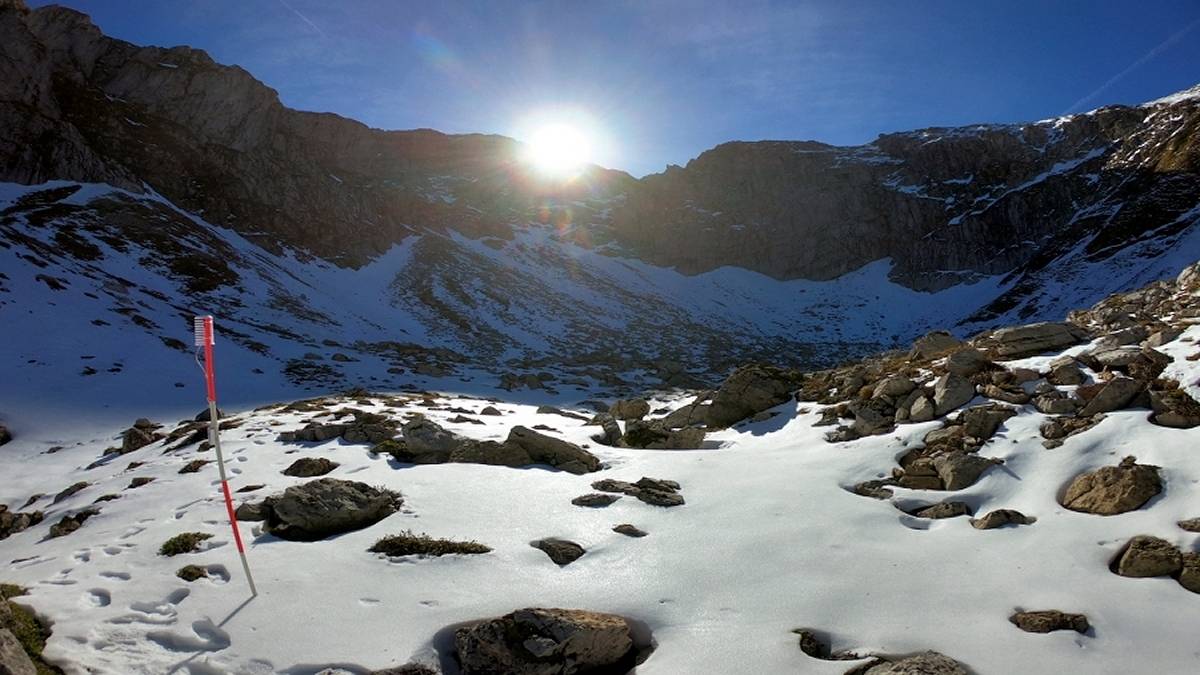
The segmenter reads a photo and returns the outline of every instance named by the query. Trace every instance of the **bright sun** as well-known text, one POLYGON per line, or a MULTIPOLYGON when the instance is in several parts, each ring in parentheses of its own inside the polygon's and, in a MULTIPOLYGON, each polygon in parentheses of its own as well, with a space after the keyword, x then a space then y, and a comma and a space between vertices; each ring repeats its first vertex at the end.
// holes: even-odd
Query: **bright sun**
POLYGON ((526 159, 540 171, 549 176, 562 177, 573 173, 590 160, 592 150, 590 138, 575 127, 562 123, 553 123, 538 128, 531 136, 526 148, 526 159))

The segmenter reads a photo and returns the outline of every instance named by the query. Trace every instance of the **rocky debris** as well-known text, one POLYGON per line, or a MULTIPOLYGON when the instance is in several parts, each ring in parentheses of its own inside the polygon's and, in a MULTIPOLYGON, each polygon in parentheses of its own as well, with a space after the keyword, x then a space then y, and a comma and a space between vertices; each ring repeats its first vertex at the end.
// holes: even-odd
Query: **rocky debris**
POLYGON ((967 347, 953 352, 948 356, 945 362, 945 368, 949 373, 968 378, 976 374, 992 368, 993 364, 981 350, 971 347, 967 347))
POLYGON ((1086 633, 1091 627, 1085 614, 1067 613, 1057 610, 1040 610, 1038 611, 1019 611, 1010 616, 1009 620, 1023 631, 1035 633, 1047 633, 1062 630, 1072 630, 1079 633, 1086 633))
POLYGON ((1162 486, 1158 466, 1136 464, 1135 457, 1129 456, 1123 459, 1118 466, 1107 466, 1081 474, 1071 481, 1060 503, 1066 508, 1076 511, 1101 515, 1114 515, 1135 510, 1141 507, 1153 497, 1161 492, 1162 486))
POLYGON ((1172 361, 1170 357, 1152 348, 1128 347, 1099 348, 1077 356, 1078 360, 1097 372, 1106 371, 1123 373, 1136 380, 1145 382, 1156 379, 1172 361))
POLYGON ((554 406, 544 405, 538 407, 535 412, 539 414, 550 414, 587 422, 589 418, 580 414, 563 410, 554 406))
POLYGON ((1046 377, 1048 383, 1055 385, 1078 385, 1083 383, 1086 379, 1083 372, 1076 363, 1074 357, 1068 356, 1061 356, 1049 362, 1049 371, 1046 377))
POLYGON ((210 460, 196 459, 188 462, 180 469, 178 473, 183 474, 196 473, 205 466, 210 463, 210 460))
POLYGON ((1160 347, 1176 340, 1182 335, 1183 330, 1178 328, 1168 328, 1154 332, 1149 335, 1141 344, 1142 347, 1155 348, 1160 347))
POLYGON ((0 541, 40 523, 45 516, 41 511, 25 512, 10 512, 8 505, 0 504, 0 541))
POLYGON ((640 420, 650 413, 650 404, 644 399, 639 398, 619 400, 613 403, 609 412, 615 419, 623 421, 640 420))
POLYGON ((922 653, 894 660, 876 659, 866 664, 847 671, 846 675, 968 675, 968 671, 960 664, 956 660, 934 651, 927 651, 922 653))
POLYGON ((283 475, 298 477, 312 477, 324 475, 329 473, 340 465, 326 458, 306 458, 299 458, 286 468, 281 471, 283 475))
POLYGON ((998 509, 989 512, 979 519, 971 519, 970 523, 974 528, 982 530, 999 528, 1008 525, 1026 525, 1033 524, 1037 519, 1033 516, 1027 516, 1019 511, 1008 509, 998 509))
POLYGON ((647 504, 666 507, 677 506, 685 503, 684 498, 679 494, 680 484, 670 480, 643 477, 635 483, 630 483, 613 479, 603 479, 592 483, 592 488, 601 492, 616 493, 622 493, 633 497, 647 504))
POLYGON ((920 518, 931 519, 943 519, 968 515, 972 515, 973 511, 969 505, 963 502, 957 501, 950 501, 936 504, 909 511, 910 515, 920 518))
POLYGON ((622 673, 630 671, 636 663, 636 648, 632 630, 627 620, 619 616, 582 610, 529 608, 516 611, 499 618, 484 621, 457 629, 454 636, 456 653, 463 675, 568 675, 594 673, 622 673))
POLYGON ((950 372, 937 379, 934 385, 933 393, 934 413, 935 417, 944 415, 969 402, 975 395, 975 388, 968 379, 950 372))
POLYGON ((339 437, 349 443, 380 443, 396 436, 396 422, 384 415, 353 409, 345 409, 337 414, 353 414, 353 421, 341 423, 325 423, 311 422, 299 430, 282 432, 279 437, 279 442, 325 442, 339 437))
POLYGON ((793 392, 800 387, 801 375, 797 371, 765 365, 755 364, 740 367, 726 379, 714 394, 706 416, 706 423, 713 427, 726 427, 753 415, 785 402, 791 398, 793 392))
POLYGON ((620 499, 619 495, 603 493, 589 493, 572 499, 571 504, 578 506, 597 508, 605 507, 620 499))
POLYGON ((281 494, 267 497, 262 504, 266 532, 281 538, 296 541, 314 541, 345 532, 357 530, 370 526, 395 512, 403 502, 401 496, 397 493, 372 487, 364 483, 330 478, 321 478, 288 488, 281 494))
POLYGON ((1200 533, 1200 517, 1178 521, 1177 525, 1182 529, 1189 532, 1200 533))
POLYGON ((1145 389, 1145 384, 1131 378, 1118 376, 1107 381, 1091 385, 1082 385, 1075 392, 1087 402, 1077 414, 1082 417, 1123 409, 1135 400, 1140 393, 1145 389))
POLYGON ((933 331, 915 340, 909 353, 909 358, 915 360, 926 360, 934 358, 960 346, 962 342, 946 331, 933 331))
POLYGON ((176 573, 177 577, 187 582, 193 582, 199 579, 208 577, 207 569, 193 564, 182 566, 176 573))
POLYGON ((1183 429, 1188 429, 1200 426, 1200 403, 1181 389, 1176 388, 1165 390, 1156 390, 1152 389, 1149 393, 1150 407, 1153 412, 1149 419, 1152 423, 1162 426, 1183 429))
POLYGON ((577 543, 567 540, 555 538, 544 538, 530 542, 531 546, 543 551, 553 562, 561 567, 568 565, 583 556, 586 550, 577 543))
POLYGON ((613 527, 611 531, 633 538, 639 538, 647 536, 648 533, 631 524, 619 524, 613 527))
POLYGON ((1086 331, 1071 323, 1042 322, 1016 327, 1000 328, 975 341, 976 346, 986 348, 1000 358, 1015 359, 1056 350, 1060 350, 1080 342, 1088 337, 1086 331))
POLYGON ((1061 446, 1066 438, 1083 432, 1093 427, 1106 417, 1102 413, 1089 417, 1059 417, 1047 420, 1040 425, 1039 430, 1045 440, 1042 445, 1048 449, 1061 446))
POLYGON ((1132 538, 1117 561, 1116 573, 1128 577, 1153 577, 1178 575, 1183 569, 1183 554, 1176 546, 1165 540, 1152 536, 1140 535, 1132 538))

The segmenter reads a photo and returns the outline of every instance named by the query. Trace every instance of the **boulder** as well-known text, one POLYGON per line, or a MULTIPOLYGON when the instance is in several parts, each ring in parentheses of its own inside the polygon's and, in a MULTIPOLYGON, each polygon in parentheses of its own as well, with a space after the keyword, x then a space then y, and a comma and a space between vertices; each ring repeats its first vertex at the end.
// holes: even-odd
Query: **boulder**
POLYGON ((939 378, 935 383, 933 400, 935 417, 939 417, 948 413, 969 402, 975 395, 975 387, 966 378, 952 373, 948 373, 939 378))
POLYGON ((915 340, 909 353, 909 359, 920 360, 930 359, 945 353, 963 344, 963 343, 948 332, 939 330, 931 332, 915 340))
POLYGON ((995 434, 1001 424, 1018 413, 1015 409, 1005 406, 991 404, 971 407, 965 410, 959 415, 958 421, 962 423, 965 435, 982 440, 986 440, 995 434))
POLYGON ((920 518, 933 519, 942 519, 962 516, 965 515, 971 515, 972 511, 969 505, 963 502, 957 501, 951 501, 937 504, 919 509, 910 514, 920 518))
POLYGON ((1157 466, 1136 464, 1135 458, 1131 456, 1123 459, 1119 465, 1102 467, 1094 471, 1081 474, 1071 481, 1060 504, 1071 510, 1101 515, 1114 515, 1138 509, 1160 492, 1162 487, 1157 466))
POLYGON ((793 391, 800 386, 801 376, 797 371, 764 365, 749 365, 739 368, 724 381, 713 397, 711 405, 707 412, 707 424, 714 427, 727 427, 754 414, 788 401, 793 391))
POLYGON ((20 642, 8 628, 0 627, 0 673, 7 675, 38 675, 38 670, 29 656, 24 650, 20 642))
POLYGON ((1000 461, 958 451, 954 451, 937 457, 933 459, 933 464, 945 490, 959 490, 973 485, 986 470, 1000 461))
POLYGON ((1023 611, 1013 614, 1009 620, 1023 631, 1037 633, 1047 633, 1062 630, 1071 630, 1081 633, 1086 633, 1090 627, 1087 617, 1083 614, 1075 613, 1067 613, 1057 610, 1042 610, 1040 611, 1023 611))
POLYGON ((504 616, 457 629, 454 635, 455 648, 463 675, 570 675, 606 672, 619 673, 631 670, 635 660, 635 645, 631 628, 627 620, 619 616, 581 610, 528 608, 516 611, 504 616))
POLYGON ((639 538, 647 536, 648 533, 631 524, 626 523, 617 525, 612 528, 612 531, 633 538, 639 538))
POLYGON ((977 519, 971 519, 970 523, 974 528, 982 530, 999 528, 1008 525, 1026 525, 1036 523, 1036 517, 1031 516, 1027 516, 1018 511, 1009 509, 999 509, 992 511, 977 519))
POLYGON ((1059 385, 1075 385, 1082 384, 1086 379, 1082 371, 1075 362, 1074 358, 1068 356, 1053 360, 1050 364, 1050 369, 1047 375, 1047 381, 1052 384, 1059 385))
POLYGON ((992 363, 982 351, 973 347, 966 347, 950 354, 946 359, 945 366, 948 372, 963 377, 970 377, 991 367, 992 363))
POLYGON ((1077 343, 1087 337, 1086 333, 1077 326, 1067 323, 1042 322, 1016 327, 1002 328, 994 331, 983 340, 983 346, 990 347, 998 357, 1012 359, 1034 355, 1053 350, 1059 350, 1077 343))
POLYGON ((922 653, 892 661, 878 660, 850 670, 846 675, 968 675, 968 671, 953 659, 937 652, 927 651, 922 653))
POLYGON ((881 399, 873 399, 855 410, 855 418, 852 429, 861 436, 885 433, 893 428, 894 424, 893 416, 889 412, 891 406, 881 399))
POLYGON ((522 426, 515 426, 511 430, 504 444, 518 447, 527 452, 535 463, 547 464, 573 474, 581 474, 600 470, 600 462, 596 456, 574 444, 539 433, 522 426))
POLYGON ((1181 389, 1172 389, 1164 391, 1150 390, 1149 395, 1150 403, 1153 413, 1150 418, 1151 423, 1167 427, 1185 429, 1193 428, 1200 425, 1200 403, 1181 389))
POLYGON ((1119 575, 1130 577, 1147 577, 1168 576, 1180 573, 1183 568, 1182 552, 1174 545, 1167 541, 1156 537, 1140 535, 1131 539, 1117 562, 1116 570, 1119 575))
POLYGON ((1082 407, 1083 402, 1076 398, 1056 389, 1051 392, 1037 396, 1033 400, 1034 405, 1040 412, 1050 415, 1070 415, 1075 413, 1082 407))
POLYGON ((397 456, 397 460, 420 464, 440 463, 449 461, 450 453, 467 442, 465 438, 445 429, 436 423, 423 417, 419 417, 403 425, 401 431, 405 446, 405 454, 403 458, 397 456))
POLYGON ((281 472, 285 475, 296 477, 313 477, 328 474, 340 465, 326 458, 299 458, 281 472))
POLYGON ((600 493, 589 493, 572 499, 571 504, 578 506, 597 508, 605 507, 620 499, 619 495, 600 493))
POLYGON ((914 423, 924 422, 933 420, 936 416, 936 406, 933 400, 926 396, 922 395, 912 403, 908 417, 908 421, 914 423))
POLYGON ((1189 532, 1200 533, 1200 517, 1178 521, 1177 525, 1182 529, 1189 532))
POLYGON ((0 504, 0 540, 25 530, 43 521, 44 515, 41 511, 25 512, 10 512, 7 505, 0 504))
POLYGON ((1174 341, 1182 335, 1183 331, 1177 328, 1168 328, 1153 333, 1146 338, 1142 345, 1143 347, 1156 348, 1174 341))
POLYGON ((78 530, 83 524, 87 520, 101 512, 97 509, 96 508, 85 509, 74 514, 64 516, 55 524, 50 527, 49 532, 49 537, 54 538, 65 536, 78 530))
POLYGON ((529 543, 532 547, 542 550, 553 562, 561 567, 568 565, 584 555, 586 551, 583 547, 572 541, 555 538, 543 538, 529 543))
POLYGON ((909 378, 902 375, 892 375, 880 381, 876 386, 873 392, 873 397, 877 398, 882 397, 888 397, 894 399, 908 394, 913 391, 916 387, 915 383, 909 378))
POLYGON ((1200 552, 1184 552, 1182 555, 1182 569, 1179 575, 1178 580, 1183 587, 1192 592, 1200 594, 1200 552))
POLYGON ((314 541, 345 532, 357 530, 370 526, 395 512, 403 502, 399 493, 378 489, 364 483, 330 478, 321 478, 287 488, 282 494, 268 497, 263 502, 266 532, 281 538, 296 541, 314 541))
POLYGON ((650 413, 650 405, 645 399, 637 398, 625 399, 614 402, 609 411, 614 418, 621 421, 640 420, 650 413))
POLYGON ((591 424, 600 425, 602 433, 591 436, 593 440, 604 445, 615 446, 619 445, 622 439, 622 431, 619 425, 613 416, 607 413, 599 413, 591 420, 591 424))
POLYGON ((1019 387, 1006 387, 988 383, 980 387, 980 393, 984 396, 991 399, 1013 404, 1020 405, 1027 403, 1031 400, 1031 396, 1019 387))
POLYGON ((136 425, 126 430, 122 435, 122 443, 119 453, 126 454, 137 450, 153 443, 160 438, 153 431, 154 427, 140 427, 136 425))
POLYGON ((1118 376, 1101 385, 1093 385, 1098 387, 1093 394, 1078 414, 1084 417, 1117 410, 1124 408, 1132 402, 1144 388, 1144 384, 1131 378, 1118 376))

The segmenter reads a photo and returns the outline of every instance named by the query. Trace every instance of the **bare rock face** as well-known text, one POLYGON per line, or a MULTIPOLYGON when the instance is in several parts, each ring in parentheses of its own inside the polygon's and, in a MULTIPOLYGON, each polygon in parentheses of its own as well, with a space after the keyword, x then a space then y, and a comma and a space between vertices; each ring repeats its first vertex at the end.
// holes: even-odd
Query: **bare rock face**
POLYGON ((1135 457, 1127 457, 1117 466, 1104 467, 1077 476, 1070 484, 1061 502, 1063 506, 1071 510, 1102 515, 1114 515, 1138 509, 1163 489, 1157 466, 1136 464, 1135 457))
POLYGON ((377 489, 365 483, 328 478, 321 478, 288 488, 282 494, 266 498, 262 507, 266 523, 266 531, 283 539, 298 541, 314 541, 334 535, 367 527, 394 513, 403 502, 399 494, 377 489))
POLYGON ((1010 617, 1010 621, 1024 632, 1047 633, 1060 630, 1071 630, 1084 634, 1090 627, 1087 616, 1077 613, 1065 613, 1058 610, 1043 610, 1041 611, 1024 611, 1015 613, 1010 617))
POLYGON ((455 648, 463 675, 582 675, 604 672, 625 672, 634 665, 634 640, 628 621, 620 616, 580 610, 531 608, 519 610, 501 617, 458 629, 455 633, 455 648))
POLYGON ((1123 576, 1134 577, 1147 577, 1168 576, 1180 573, 1183 568, 1182 552, 1171 543, 1156 537, 1140 535, 1131 539, 1117 563, 1117 573, 1123 576))

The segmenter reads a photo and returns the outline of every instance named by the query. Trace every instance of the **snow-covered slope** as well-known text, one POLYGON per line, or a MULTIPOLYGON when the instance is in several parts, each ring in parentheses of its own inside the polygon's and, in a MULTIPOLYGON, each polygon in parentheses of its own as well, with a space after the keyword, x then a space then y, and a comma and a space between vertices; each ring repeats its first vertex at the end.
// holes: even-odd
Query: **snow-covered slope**
MULTIPOLYGON (((808 404, 784 403, 772 419, 709 434, 706 450, 663 451, 610 448, 591 441, 597 428, 525 405, 499 402, 500 417, 475 415, 488 401, 454 395, 438 397, 439 411, 413 397, 360 396, 322 401, 315 412, 287 412, 278 407, 234 413, 222 438, 231 462, 233 487, 267 485, 242 499, 254 499, 304 481, 279 475, 297 456, 322 456, 341 464, 329 475, 397 489, 405 498, 404 510, 366 529, 315 543, 286 542, 243 524, 261 596, 248 602, 211 463, 194 474, 178 474, 185 462, 212 454, 154 445, 93 465, 115 438, 62 425, 25 434, 3 448, 8 461, 0 499, 16 508, 32 495, 87 481, 87 487, 57 504, 43 496, 30 507, 45 509, 47 525, 107 494, 121 494, 68 536, 46 541, 46 523, 1 541, 3 579, 32 589, 20 600, 51 621, 54 631, 45 655, 71 673, 314 673, 331 665, 356 674, 415 660, 436 664, 442 628, 528 606, 576 607, 617 613, 645 623, 658 647, 637 673, 842 673, 855 663, 814 660, 799 651, 792 629, 806 627, 828 635, 835 650, 897 655, 934 648, 980 673, 1188 673, 1198 667, 1194 630, 1200 600, 1169 578, 1132 579, 1112 574, 1108 565, 1132 535, 1152 534, 1194 552, 1198 537, 1176 527, 1176 521, 1200 515, 1194 493, 1200 474, 1195 431, 1155 427, 1140 410, 1121 410, 1053 450, 1044 449, 1037 429, 1046 416, 1025 405, 980 452, 1005 461, 972 486, 952 494, 979 513, 1007 507, 1038 518, 1029 526, 977 531, 963 518, 925 521, 897 510, 940 501, 948 493, 898 489, 892 501, 863 498, 846 489, 858 481, 882 476, 938 422, 900 426, 896 432, 839 445, 824 442, 818 409, 808 404), (369 446, 336 440, 317 444, 280 443, 278 434, 348 405, 398 418, 417 411, 472 439, 501 439, 514 424, 551 426, 553 435, 588 446, 606 463, 602 472, 580 476, 548 470, 457 464, 411 467, 368 453, 369 446), (1166 490, 1139 511, 1106 517, 1065 510, 1056 500, 1071 477, 1127 456, 1162 467, 1166 490), (602 510, 570 505, 597 478, 635 480, 642 475, 679 481, 686 505, 661 509, 627 497, 602 510), (391 560, 366 551, 377 538, 405 530, 483 542, 494 550, 485 555, 391 560), (1054 608, 1087 614, 1093 628, 1086 633, 1025 634, 1007 621, 1014 610, 1054 608), (588 549, 583 558, 561 569, 528 542, 548 535, 572 539, 588 549), (187 530, 213 534, 201 552, 167 559, 155 553, 164 539, 187 530), (173 574, 185 562, 206 567, 211 577, 187 584, 173 574), (650 534, 637 540, 610 531, 618 523, 633 523, 650 534), (463 408, 480 424, 450 421, 463 408), (156 480, 128 490, 133 477, 156 480)), ((1160 349, 1174 359, 1166 373, 1200 395, 1200 364, 1186 358, 1198 349, 1199 327, 1160 349)), ((1044 369, 1054 354, 1004 364, 1044 369)))

